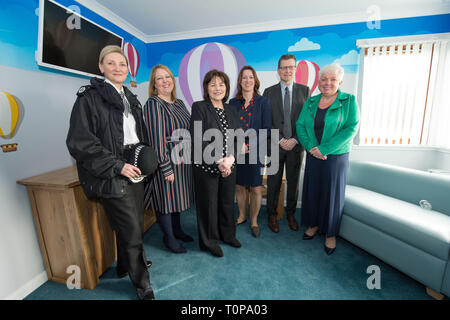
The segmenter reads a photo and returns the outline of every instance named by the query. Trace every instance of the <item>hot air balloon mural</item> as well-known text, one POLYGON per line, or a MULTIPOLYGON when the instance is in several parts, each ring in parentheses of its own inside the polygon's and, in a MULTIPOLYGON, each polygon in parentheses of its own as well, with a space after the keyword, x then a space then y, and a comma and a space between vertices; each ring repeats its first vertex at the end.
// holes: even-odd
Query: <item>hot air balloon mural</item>
MULTIPOLYGON (((10 94, 4 91, 0 91, 0 137, 8 140, 14 137, 20 124, 22 115, 21 109, 19 104, 17 100, 10 94)), ((3 152, 17 151, 17 143, 9 143, 7 144, 1 145, 3 152)))
POLYGON ((318 65, 311 61, 306 60, 302 60, 298 62, 296 72, 295 79, 296 83, 308 86, 311 91, 311 96, 316 89, 318 84, 319 74, 320 69, 318 65))
POLYGON ((128 60, 129 64, 128 69, 129 67, 129 72, 132 79, 131 80, 131 86, 133 87, 137 87, 137 85, 136 78, 139 67, 140 61, 139 55, 136 49, 131 43, 125 42, 123 45, 123 49, 124 53, 128 60))
POLYGON ((240 51, 234 47, 225 44, 214 42, 209 42, 196 47, 189 51, 183 58, 180 64, 179 71, 179 85, 187 103, 191 106, 194 101, 203 100, 203 79, 206 73, 212 69, 217 69, 223 71, 229 76, 231 89, 230 96, 234 96, 236 92, 238 74, 241 68, 246 65, 246 60, 240 51))

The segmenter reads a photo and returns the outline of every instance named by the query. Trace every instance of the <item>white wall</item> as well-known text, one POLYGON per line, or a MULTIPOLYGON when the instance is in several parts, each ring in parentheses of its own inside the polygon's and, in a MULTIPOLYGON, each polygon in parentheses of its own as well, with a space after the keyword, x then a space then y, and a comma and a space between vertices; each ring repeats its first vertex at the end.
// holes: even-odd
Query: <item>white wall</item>
POLYGON ((450 171, 450 151, 448 150, 436 150, 435 153, 435 165, 433 168, 448 170, 450 171))
MULTIPOLYGON (((350 155, 350 160, 368 161, 372 161, 385 163, 414 169, 427 171, 428 169, 437 168, 443 169, 443 162, 439 161, 441 152, 437 149, 429 147, 413 148, 415 147, 383 147, 361 146, 354 146, 350 155)), ((450 157, 445 151, 441 153, 448 155, 447 162, 450 157)))
POLYGON ((0 226, 0 256, 2 260, 0 264, 0 298, 20 299, 47 279, 35 229, 28 197, 25 186, 16 184, 18 180, 60 168, 72 165, 72 161, 65 145, 65 139, 67 132, 71 108, 75 100, 75 94, 80 86, 86 83, 87 80, 43 72, 34 72, 0 66, 0 89, 9 93, 20 99, 24 107, 24 119, 15 137, 10 140, 0 140, 1 144, 12 142, 18 143, 18 151, 6 153, 0 152, 0 175, 1 179, 0 190, 0 200, 2 204, 0 212, 1 221, 0 226))

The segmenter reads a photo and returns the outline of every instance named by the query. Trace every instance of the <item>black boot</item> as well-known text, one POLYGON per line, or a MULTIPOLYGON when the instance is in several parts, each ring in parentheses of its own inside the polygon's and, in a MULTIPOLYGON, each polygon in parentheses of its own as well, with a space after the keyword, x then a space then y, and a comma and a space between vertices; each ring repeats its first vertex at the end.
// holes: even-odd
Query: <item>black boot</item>
POLYGON ((180 213, 179 212, 175 212, 171 214, 172 218, 172 223, 173 231, 175 238, 182 240, 184 242, 193 242, 194 240, 192 237, 184 233, 181 226, 180 215, 180 213))
POLYGON ((175 253, 186 253, 187 251, 175 238, 173 232, 172 225, 172 221, 171 214, 162 214, 157 212, 157 220, 160 227, 164 235, 163 238, 163 242, 168 249, 175 253))
POLYGON ((140 300, 155 300, 155 298, 153 290, 151 286, 147 287, 149 288, 143 289, 136 289, 139 301, 140 300))

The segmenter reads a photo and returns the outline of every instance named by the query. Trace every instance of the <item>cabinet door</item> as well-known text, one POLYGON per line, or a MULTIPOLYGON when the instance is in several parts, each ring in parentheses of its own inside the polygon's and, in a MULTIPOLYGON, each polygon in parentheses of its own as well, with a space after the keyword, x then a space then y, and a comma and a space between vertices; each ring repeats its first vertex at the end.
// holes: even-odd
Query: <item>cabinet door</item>
POLYGON ((82 233, 86 235, 83 237, 86 243, 82 245, 91 249, 87 251, 93 256, 90 257, 91 263, 95 265, 97 277, 102 275, 106 269, 110 267, 116 259, 116 254, 115 235, 111 227, 101 204, 97 199, 88 199, 80 186, 74 188, 74 195, 78 208, 77 212, 82 228, 82 233))

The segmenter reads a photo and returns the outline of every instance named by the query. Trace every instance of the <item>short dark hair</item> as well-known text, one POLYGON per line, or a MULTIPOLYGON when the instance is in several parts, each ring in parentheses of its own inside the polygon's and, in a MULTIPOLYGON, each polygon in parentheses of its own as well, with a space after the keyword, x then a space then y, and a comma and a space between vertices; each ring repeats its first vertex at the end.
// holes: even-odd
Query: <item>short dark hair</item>
POLYGON ((236 99, 242 99, 243 97, 242 90, 242 86, 241 84, 243 76, 243 72, 246 70, 250 70, 252 72, 254 79, 255 84, 254 89, 254 95, 256 96, 260 96, 259 90, 260 84, 260 82, 257 76, 257 74, 253 67, 246 65, 240 71, 238 77, 237 86, 237 90, 236 99))
POLYGON ((281 56, 278 62, 278 68, 280 68, 281 62, 283 60, 295 59, 294 60, 296 63, 296 59, 295 55, 289 54, 285 54, 281 56))
POLYGON ((204 77, 203 84, 203 98, 206 100, 210 100, 210 98, 208 92, 208 86, 211 81, 214 77, 217 77, 221 79, 224 83, 226 87, 226 92, 224 98, 221 100, 225 103, 228 99, 230 91, 230 82, 229 78, 226 73, 216 69, 213 69, 206 73, 204 77))

